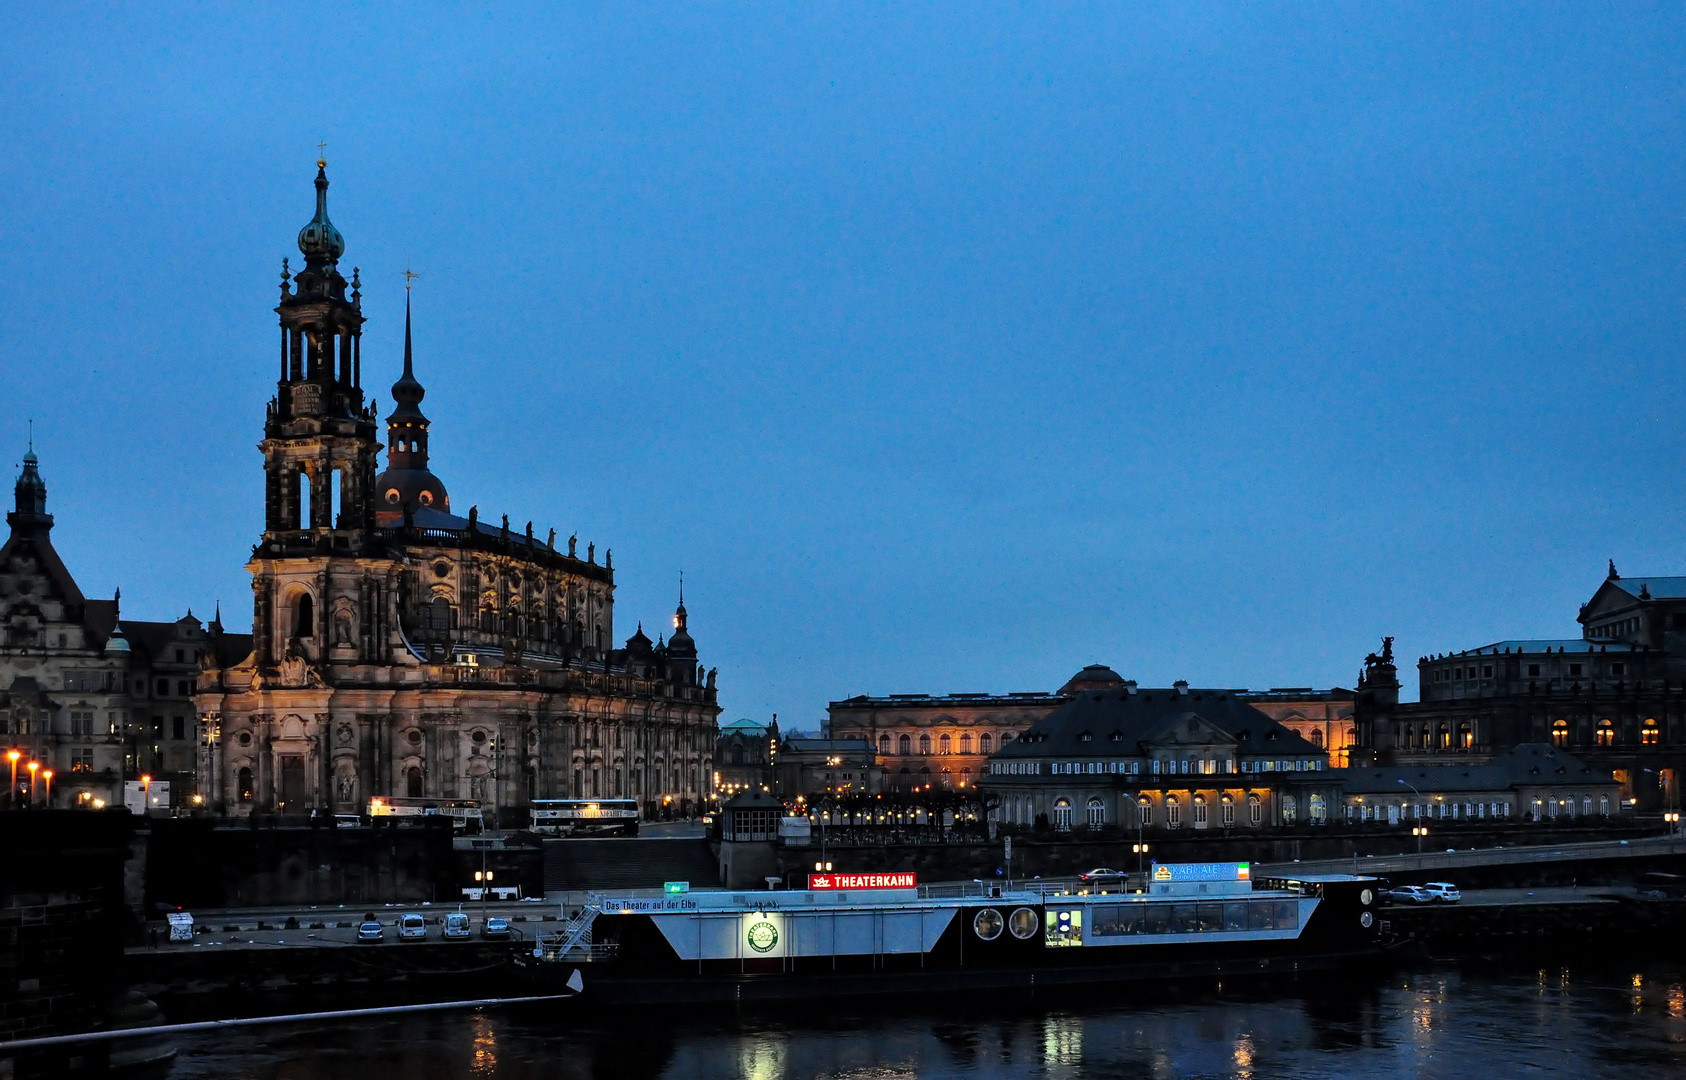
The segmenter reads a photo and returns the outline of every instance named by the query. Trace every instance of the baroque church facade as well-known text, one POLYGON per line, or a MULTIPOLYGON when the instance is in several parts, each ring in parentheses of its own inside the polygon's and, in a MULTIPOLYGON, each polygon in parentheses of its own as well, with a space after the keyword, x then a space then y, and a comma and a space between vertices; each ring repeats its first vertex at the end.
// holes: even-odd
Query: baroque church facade
POLYGON ((407 301, 403 374, 391 389, 396 405, 386 421, 383 471, 375 402, 362 391, 360 281, 339 271, 345 241, 327 216, 325 163, 318 162, 315 216, 298 235, 305 266, 295 275, 282 263, 278 392, 268 406, 263 437, 265 529, 250 559, 254 613, 251 649, 235 662, 220 662, 227 650, 205 650, 196 701, 202 726, 201 786, 215 810, 238 817, 256 812, 367 811, 373 797, 472 801, 513 814, 537 798, 631 797, 649 814, 693 812, 709 794, 717 727, 715 673, 701 668, 681 594, 671 633, 652 643, 640 627, 621 647, 614 647, 612 555, 535 536, 531 522, 521 529, 453 513, 447 486, 429 469, 429 421, 419 408, 426 392, 415 376, 407 301))

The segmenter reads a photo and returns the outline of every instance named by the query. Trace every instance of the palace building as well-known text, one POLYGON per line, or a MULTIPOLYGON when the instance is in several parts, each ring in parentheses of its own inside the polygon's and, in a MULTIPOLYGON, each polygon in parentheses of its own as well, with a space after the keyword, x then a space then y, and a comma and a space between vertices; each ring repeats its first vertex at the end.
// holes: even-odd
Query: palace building
POLYGON ((47 513, 47 489, 32 445, 14 487, 15 505, 7 517, 10 533, 0 552, 0 760, 10 791, 0 804, 87 808, 122 805, 126 795, 139 795, 156 808, 194 806, 197 728, 192 698, 204 651, 220 647, 222 661, 249 651, 250 641, 242 635, 224 635, 215 619, 208 629, 190 612, 172 623, 121 618, 119 598, 88 599, 52 545, 53 516, 47 513))
POLYGON ((251 649, 231 662, 217 649, 204 651, 196 701, 203 728, 201 784, 214 808, 229 814, 323 810, 363 812, 375 796, 474 801, 513 813, 537 797, 632 797, 651 812, 695 809, 710 789, 717 716, 715 673, 700 666, 681 592, 671 634, 653 643, 640 628, 620 647, 614 647, 612 558, 532 530, 481 521, 476 506, 459 516, 445 485, 429 468, 430 423, 420 407, 426 392, 415 374, 408 301, 403 366, 385 428, 386 468, 377 472, 380 438, 375 403, 362 384, 360 280, 338 270, 346 243, 328 217, 325 162, 318 162, 315 214, 298 235, 305 266, 294 276, 284 260, 280 297, 278 382, 263 425, 265 530, 250 559, 254 611, 251 649))
POLYGON ((1401 703, 1390 638, 1380 654, 1368 656, 1357 696, 1356 718, 1361 749, 1353 754, 1356 764, 1409 766, 1452 762, 1481 764, 1522 745, 1546 744, 1568 752, 1595 771, 1612 777, 1642 813, 1680 809, 1679 777, 1686 764, 1686 577, 1623 578, 1612 563, 1606 578, 1579 611, 1580 637, 1499 640, 1473 648, 1423 656, 1418 660, 1419 702, 1401 703))
POLYGON ((1301 824, 1323 825, 1340 810, 1340 772, 1329 769, 1329 753, 1250 704, 1241 690, 1193 689, 1183 682, 1159 689, 1141 688, 1106 668, 1090 667, 1065 687, 1066 701, 992 756, 981 785, 993 804, 992 817, 1007 829, 1045 827, 1061 832, 1115 828, 1149 831, 1253 829, 1301 824))

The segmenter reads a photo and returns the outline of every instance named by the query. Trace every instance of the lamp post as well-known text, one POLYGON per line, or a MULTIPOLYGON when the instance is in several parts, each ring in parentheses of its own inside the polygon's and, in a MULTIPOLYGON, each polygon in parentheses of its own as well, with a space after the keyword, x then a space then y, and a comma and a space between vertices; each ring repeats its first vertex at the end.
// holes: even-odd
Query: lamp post
POLYGON ((151 779, 150 774, 143 774, 140 778, 143 788, 143 807, 142 812, 143 816, 149 814, 150 810, 150 785, 151 779))
POLYGON ((42 775, 44 783, 44 806, 50 809, 51 801, 51 782, 54 775, 54 771, 50 769, 45 769, 42 775))
POLYGON ((31 760, 27 766, 30 773, 31 791, 28 805, 33 808, 36 792, 36 779, 38 771, 41 767, 40 762, 31 760))
MULTIPOLYGON (((1398 779, 1397 783, 1410 788, 1416 796, 1419 801, 1422 797, 1420 791, 1403 779, 1398 779)), ((1413 835, 1418 837, 1418 853, 1421 854, 1421 836, 1426 835, 1426 827, 1420 832, 1415 828, 1413 828, 1413 835)))
POLYGON ((1429 829, 1425 826, 1417 826, 1412 828, 1412 834, 1416 838, 1417 848, 1417 852, 1420 856, 1422 852, 1423 838, 1427 836, 1429 829))
POLYGON ((1145 869, 1144 865, 1145 855, 1149 849, 1149 844, 1139 842, 1132 845, 1132 852, 1138 855, 1138 873, 1143 873, 1145 869))
POLYGON ((17 775, 18 763, 21 757, 21 752, 16 749, 11 749, 7 753, 11 768, 11 775, 10 788, 8 793, 7 802, 9 808, 15 807, 17 788, 17 775))

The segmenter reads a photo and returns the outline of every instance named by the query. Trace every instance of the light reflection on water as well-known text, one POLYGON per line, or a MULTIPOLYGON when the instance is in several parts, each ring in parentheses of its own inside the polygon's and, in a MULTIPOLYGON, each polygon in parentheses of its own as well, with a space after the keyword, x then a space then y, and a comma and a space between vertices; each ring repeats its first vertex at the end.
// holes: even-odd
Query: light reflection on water
POLYGON ((1530 972, 1497 973, 1443 969, 1378 975, 1375 981, 1329 985, 1307 981, 1273 990, 1196 988, 1089 1007, 944 1014, 935 1006, 843 1015, 809 1003, 790 1005, 786 1016, 736 1016, 728 1010, 650 1009, 615 1023, 577 1023, 566 1006, 543 1013, 426 1014, 362 1025, 349 1023, 184 1039, 176 1080, 438 1080, 465 1076, 515 1080, 617 1080, 622 1077, 715 1080, 886 1080, 1113 1076, 1237 1078, 1384 1076, 1446 1078, 1560 1075, 1587 1076, 1686 1075, 1686 968, 1598 969, 1552 967, 1530 972))

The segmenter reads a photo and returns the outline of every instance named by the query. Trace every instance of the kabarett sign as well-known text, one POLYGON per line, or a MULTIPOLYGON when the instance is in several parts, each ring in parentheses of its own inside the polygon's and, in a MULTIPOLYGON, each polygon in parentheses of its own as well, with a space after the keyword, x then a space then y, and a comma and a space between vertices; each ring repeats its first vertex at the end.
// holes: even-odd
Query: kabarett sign
POLYGON ((809 890, 897 889, 917 887, 916 873, 911 872, 866 874, 828 873, 809 875, 809 890))

